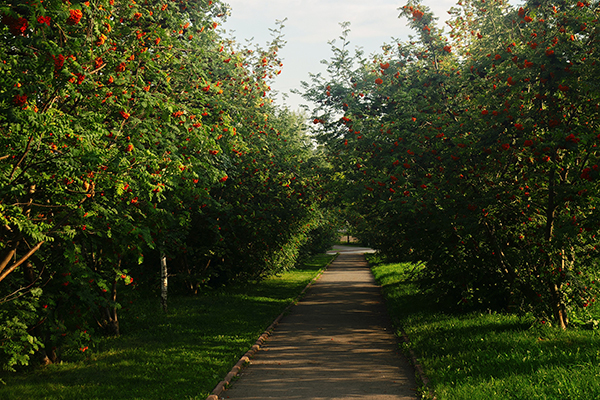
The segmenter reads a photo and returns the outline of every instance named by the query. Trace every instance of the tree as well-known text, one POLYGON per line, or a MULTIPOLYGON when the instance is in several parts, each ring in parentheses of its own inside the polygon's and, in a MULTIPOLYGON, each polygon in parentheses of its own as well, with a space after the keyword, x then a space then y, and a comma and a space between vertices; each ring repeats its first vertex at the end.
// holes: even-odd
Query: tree
POLYGON ((50 0, 42 3, 13 2, 0 7, 0 111, 0 209, 0 320, 2 324, 0 360, 5 369, 27 364, 35 352, 47 363, 91 349, 97 328, 111 335, 120 335, 118 292, 139 286, 137 278, 170 260, 162 282, 174 275, 196 293, 203 285, 259 278, 293 266, 311 231, 327 224, 317 204, 320 198, 321 162, 305 139, 300 117, 271 105, 269 81, 279 74, 282 64, 277 54, 283 43, 280 24, 267 48, 248 49, 225 37, 218 28, 228 10, 220 1, 122 3, 106 0, 76 4, 50 0))
POLYGON ((532 310, 541 318, 552 318, 561 328, 568 326, 567 312, 595 302, 597 244, 594 230, 598 223, 594 194, 597 189, 597 86, 593 81, 597 68, 597 3, 557 4, 550 2, 529 2, 515 10, 501 1, 463 1, 452 12, 448 37, 437 27, 430 10, 417 2, 410 2, 401 10, 418 36, 409 42, 381 46, 384 53, 351 59, 345 48, 335 49, 328 80, 318 78, 304 88, 306 97, 320 104, 313 112, 320 123, 320 141, 328 147, 330 159, 349 182, 347 191, 361 235, 390 257, 427 262, 423 287, 445 303, 465 306, 532 310))

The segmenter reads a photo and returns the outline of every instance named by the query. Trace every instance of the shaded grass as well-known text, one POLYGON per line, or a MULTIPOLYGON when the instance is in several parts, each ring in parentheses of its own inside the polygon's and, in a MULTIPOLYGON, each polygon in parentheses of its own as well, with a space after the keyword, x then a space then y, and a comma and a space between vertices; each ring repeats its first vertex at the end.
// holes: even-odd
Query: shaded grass
POLYGON ((437 306, 417 291, 411 264, 374 264, 372 269, 386 299, 389 312, 397 327, 401 327, 410 339, 409 347, 415 352, 429 379, 438 399, 554 399, 558 400, 575 399, 587 400, 600 398, 600 331, 572 328, 565 332, 542 324, 530 315, 518 315, 494 313, 449 314, 441 312, 437 306))
POLYGON ((217 384, 279 314, 295 299, 302 290, 334 256, 315 256, 299 268, 262 281, 216 291, 193 297, 174 297, 169 300, 169 314, 165 315, 160 309, 158 298, 139 301, 127 312, 121 314, 122 337, 105 339, 83 361, 54 365, 21 374, 0 377, 7 383, 0 390, 0 397, 4 400, 31 399, 161 399, 205 399, 217 384))

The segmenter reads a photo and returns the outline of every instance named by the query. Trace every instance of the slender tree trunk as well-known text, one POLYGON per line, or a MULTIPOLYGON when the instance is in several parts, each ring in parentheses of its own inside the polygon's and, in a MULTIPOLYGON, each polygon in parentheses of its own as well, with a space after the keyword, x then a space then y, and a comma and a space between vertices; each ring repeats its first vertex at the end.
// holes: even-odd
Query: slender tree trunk
MULTIPOLYGON (((110 301, 112 301, 112 308, 109 304, 106 307, 102 306, 101 311, 101 321, 99 321, 99 325, 104 328, 107 334, 113 336, 120 336, 120 330, 118 318, 116 301, 117 299, 117 278, 115 277, 112 283, 112 287, 110 295, 110 301)), ((121 264, 121 258, 118 262, 119 268, 121 264)))
POLYGON ((550 291, 552 304, 551 305, 553 313, 554 318, 559 325, 561 329, 566 330, 568 323, 568 316, 563 302, 560 295, 560 289, 555 283, 549 282, 549 289, 550 291))
MULTIPOLYGON (((116 304, 111 307, 104 307, 105 318, 106 316, 105 328, 108 334, 112 336, 120 336, 120 330, 117 312, 116 304)), ((117 295, 117 279, 114 279, 112 284, 111 299, 113 303, 116 303, 117 295)))
MULTIPOLYGON (((557 284, 551 281, 548 281, 548 286, 551 297, 551 302, 550 306, 555 320, 562 329, 565 330, 568 324, 568 318, 565 306, 561 298, 561 289, 557 284)), ((548 203, 546 213, 546 227, 545 238, 547 242, 551 242, 552 240, 556 208, 556 188, 555 177, 556 175, 555 168, 552 168, 550 172, 549 181, 548 203)), ((547 255, 547 261, 548 267, 551 267, 550 255, 547 255)))
POLYGON ((168 284, 168 276, 167 259, 164 250, 161 254, 161 305, 164 312, 167 313, 168 309, 167 306, 168 284))

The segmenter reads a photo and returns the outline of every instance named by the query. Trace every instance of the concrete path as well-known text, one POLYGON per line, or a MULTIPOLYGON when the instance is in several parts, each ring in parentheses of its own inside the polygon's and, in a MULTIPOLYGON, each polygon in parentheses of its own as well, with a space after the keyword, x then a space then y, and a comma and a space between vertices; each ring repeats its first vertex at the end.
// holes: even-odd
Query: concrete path
POLYGON ((330 251, 327 251, 327 254, 337 254, 335 253, 344 254, 360 254, 373 253, 376 251, 372 249, 367 247, 351 246, 338 245, 334 245, 330 251))
POLYGON ((362 254, 355 254, 356 248, 349 247, 349 252, 342 252, 318 281, 311 286, 302 301, 292 308, 290 314, 286 315, 241 375, 220 397, 228 399, 263 400, 273 399, 308 400, 333 399, 337 400, 352 399, 387 400, 416 399, 416 388, 413 369, 399 353, 397 341, 393 333, 377 286, 362 254))

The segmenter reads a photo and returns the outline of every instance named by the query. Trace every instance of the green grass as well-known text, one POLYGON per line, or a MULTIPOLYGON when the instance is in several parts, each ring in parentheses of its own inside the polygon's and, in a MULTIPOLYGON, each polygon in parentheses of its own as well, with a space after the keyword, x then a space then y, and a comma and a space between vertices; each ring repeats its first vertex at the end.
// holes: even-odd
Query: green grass
POLYGON ((279 314, 298 296, 301 291, 334 256, 321 255, 313 258, 300 268, 260 282, 217 291, 194 297, 174 297, 169 300, 169 314, 165 315, 160 311, 158 299, 139 301, 127 312, 120 313, 122 336, 103 340, 95 350, 83 361, 53 365, 24 373, 0 376, 6 385, 0 386, 0 398, 4 400, 30 399, 155 399, 159 400, 178 399, 205 399, 217 384, 279 314))
POLYGON ((410 346, 417 356, 439 400, 457 399, 474 400, 504 399, 587 400, 600 398, 600 330, 569 329, 565 331, 542 325, 534 317, 495 313, 448 314, 440 311, 421 294, 417 292, 411 273, 413 266, 409 264, 380 264, 372 267, 376 279, 382 286, 389 312, 397 327, 401 327, 410 338, 410 345, 403 344, 405 350, 410 346))

